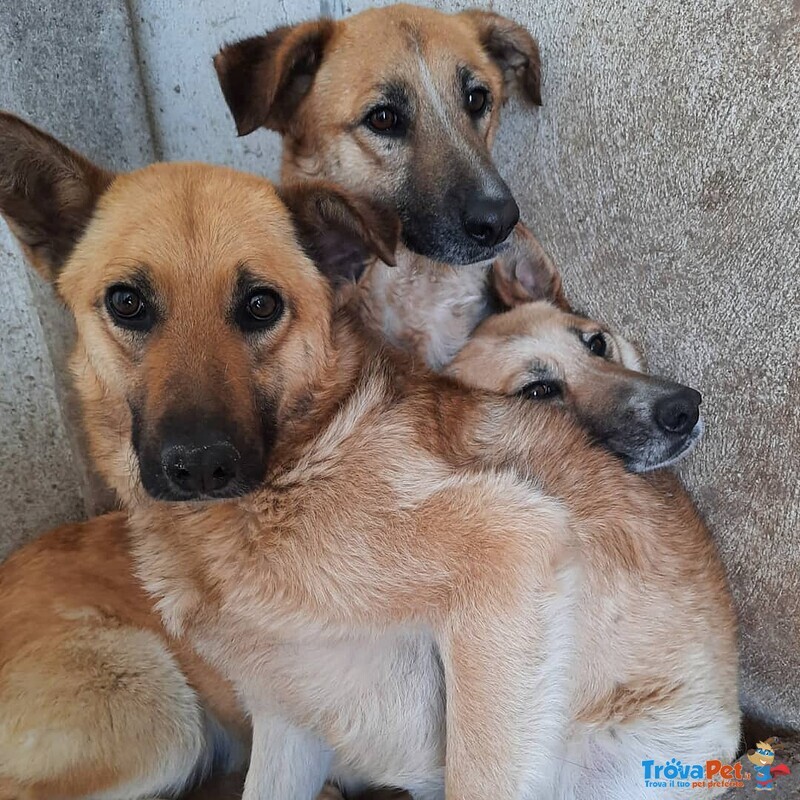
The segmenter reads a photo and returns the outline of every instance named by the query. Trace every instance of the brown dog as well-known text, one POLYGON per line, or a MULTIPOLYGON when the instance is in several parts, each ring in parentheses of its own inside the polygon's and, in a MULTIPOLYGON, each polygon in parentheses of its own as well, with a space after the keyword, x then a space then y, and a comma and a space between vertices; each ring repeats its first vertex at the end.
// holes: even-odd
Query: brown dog
MULTIPOLYGON (((134 581, 126 528, 121 514, 50 533, 18 553, 0 569, 1 608, 8 610, 1 626, 28 643, 24 651, 16 652, 13 637, 4 640, 11 648, 0 657, 0 700, 3 706, 0 747, 7 760, 0 760, 0 777, 7 782, 4 797, 103 796, 140 797, 153 788, 162 792, 193 784, 214 764, 218 772, 239 764, 249 725, 237 707, 231 687, 209 667, 193 657, 183 642, 167 635, 150 601, 134 581), (66 749, 48 746, 32 749, 19 743, 29 739, 33 730, 62 731, 66 749), (130 673, 134 662, 138 683, 126 687, 118 677, 130 673)), ((561 289, 557 274, 541 256, 537 242, 522 231, 495 266, 495 284, 509 306, 519 298, 517 270, 537 278, 537 291, 557 297, 561 289)), ((25 170, 25 157, 43 156, 58 144, 15 121, 6 120, 26 142, 7 138, 8 176, 25 170)), ((89 166, 78 156, 62 149, 65 169, 86 170, 88 177, 102 187, 111 177, 89 166)), ((61 260, 49 248, 43 261, 34 250, 28 253, 49 276, 47 262, 61 260)), ((459 369, 467 369, 472 360, 466 349, 458 356, 459 369)), ((500 363, 511 365, 506 357, 497 363, 496 375, 506 377, 500 363)), ((476 367, 485 350, 475 351, 476 367)), ((538 340, 529 324, 525 332, 538 340)), ((33 245, 49 246, 45 238, 33 245)), ((472 383, 472 373, 463 376, 472 383)))
MULTIPOLYGON (((213 770, 219 775, 245 766, 249 751, 250 725, 229 682, 196 655, 186 641, 167 633, 153 602, 136 579, 125 515, 113 514, 47 533, 0 564, 0 800, 59 800, 78 797, 134 799, 173 794, 197 783, 213 770)), ((30 260, 48 278, 53 279, 92 211, 97 192, 104 191, 113 177, 14 117, 0 113, 0 206, 30 260), (51 192, 36 181, 37 164, 48 170, 51 192)), ((340 796, 329 788, 319 800, 340 796)))
POLYGON ((329 775, 352 787, 362 781, 406 786, 421 800, 429 798, 646 797, 641 761, 730 759, 738 738, 735 629, 725 581, 708 536, 687 499, 658 492, 589 440, 567 417, 537 405, 466 390, 414 368, 401 354, 386 352, 346 307, 335 313, 329 281, 371 254, 390 259, 396 229, 368 209, 330 188, 313 186, 277 193, 266 180, 201 165, 159 165, 113 179, 16 120, 2 123, 0 174, 0 205, 30 256, 52 277, 77 320, 79 343, 73 362, 94 456, 104 475, 131 507, 130 526, 136 563, 171 635, 182 635, 232 681, 255 725, 246 798, 313 798, 329 775))
POLYGON ((597 441, 621 457, 627 468, 635 472, 645 472, 673 464, 689 453, 704 432, 699 410, 701 395, 691 388, 644 374, 640 358, 630 343, 597 322, 559 309, 547 302, 532 302, 486 319, 444 372, 464 385, 551 404, 567 409, 597 441))
MULTIPOLYGON (((501 107, 513 93, 530 105, 540 104, 540 60, 536 42, 524 28, 496 14, 478 10, 452 14, 402 4, 366 11, 341 21, 321 20, 279 29, 225 47, 214 59, 220 84, 241 136, 263 125, 283 136, 282 180, 287 183, 310 179, 327 179, 401 216, 403 241, 395 270, 377 262, 361 280, 362 304, 377 329, 390 341, 413 351, 436 370, 447 364, 482 318, 502 305, 487 278, 488 269, 517 220, 518 210, 489 153, 499 123, 501 107), (476 261, 475 266, 451 268, 476 261)), ((527 274, 519 273, 516 291, 537 293, 527 274)))
MULTIPOLYGON (((125 517, 115 514, 53 531, 18 552, 0 567, 0 628, 8 634, 0 640, 0 749, 0 777, 8 781, 2 799, 110 795, 132 798, 194 784, 212 767, 218 774, 242 765, 250 730, 229 683, 191 653, 183 640, 168 636, 151 601, 134 578, 125 517)), ((641 399, 667 387, 642 374, 638 355, 624 339, 592 321, 563 313, 548 303, 529 303, 484 322, 447 370, 462 383, 548 403, 563 404, 592 429, 611 423, 625 406, 618 396, 622 387, 627 399, 641 399), (533 364, 549 369, 549 375, 530 372, 533 364), (548 381, 557 384, 557 391, 545 390, 548 381), (604 352, 599 353, 597 337, 602 337, 604 352)), ((626 429, 643 434, 636 441, 658 445, 664 438, 642 422, 637 426, 628 420, 626 429)), ((506 257, 499 266, 502 274, 514 269, 506 257)), ((640 453, 627 452, 626 458, 641 457, 640 453)))

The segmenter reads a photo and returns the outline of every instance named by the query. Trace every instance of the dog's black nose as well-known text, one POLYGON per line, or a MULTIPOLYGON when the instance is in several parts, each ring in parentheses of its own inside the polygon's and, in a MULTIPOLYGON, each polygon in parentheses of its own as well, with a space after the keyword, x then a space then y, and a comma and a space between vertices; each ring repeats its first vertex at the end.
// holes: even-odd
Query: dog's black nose
POLYGON ((228 488, 239 476, 241 458, 238 451, 229 441, 217 441, 209 444, 187 445, 171 445, 162 452, 162 467, 169 482, 178 492, 195 498, 205 495, 215 495, 228 488))
POLYGON ((506 239, 519 220, 519 209, 513 197, 508 193, 497 197, 493 197, 480 193, 475 193, 470 195, 466 202, 463 217, 463 225, 468 236, 482 246, 488 248, 494 247, 506 239))
POLYGON ((703 398, 700 393, 688 387, 682 387, 677 391, 658 400, 654 407, 655 421, 661 429, 668 433, 679 435, 684 435, 689 433, 693 430, 699 419, 699 408, 703 398))

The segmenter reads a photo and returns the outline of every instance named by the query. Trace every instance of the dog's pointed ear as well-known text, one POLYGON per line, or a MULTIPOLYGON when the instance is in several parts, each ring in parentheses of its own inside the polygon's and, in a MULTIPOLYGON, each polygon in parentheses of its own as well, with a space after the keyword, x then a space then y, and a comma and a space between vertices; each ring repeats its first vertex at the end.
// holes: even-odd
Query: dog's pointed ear
POLYGON ((357 281, 366 267, 377 258, 390 265, 394 265, 401 223, 393 212, 378 209, 366 202, 346 194, 332 185, 316 182, 304 182, 283 187, 278 192, 291 213, 301 245, 320 270, 335 285, 345 282, 357 281))
POLYGON ((213 61, 224 97, 236 124, 239 136, 243 136, 263 126, 283 134, 287 132, 296 111, 311 86, 322 59, 325 47, 333 34, 336 23, 328 18, 296 25, 278 28, 263 35, 249 38, 223 47, 213 61))
POLYGON ((560 274, 540 243, 526 227, 519 223, 514 230, 506 249, 493 263, 490 277, 495 291, 502 303, 510 309, 524 303, 540 300, 546 300, 569 312, 570 307, 564 295, 560 274))
POLYGON ((461 12, 473 25, 477 31, 479 40, 484 49, 501 70, 504 82, 504 92, 503 103, 516 90, 524 100, 533 105, 541 105, 541 60, 537 42, 524 27, 507 18, 495 13, 476 9, 461 12))
POLYGON ((115 175, 96 166, 52 137, 11 114, 0 112, 0 211, 20 244, 26 257, 45 279, 54 282, 93 214, 97 201, 114 179, 115 175))

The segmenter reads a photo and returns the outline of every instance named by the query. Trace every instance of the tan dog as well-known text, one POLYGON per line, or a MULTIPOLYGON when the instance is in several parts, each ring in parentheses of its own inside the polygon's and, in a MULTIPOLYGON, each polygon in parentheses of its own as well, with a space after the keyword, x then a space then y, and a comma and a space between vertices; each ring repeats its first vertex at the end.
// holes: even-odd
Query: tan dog
MULTIPOLYGON (((0 699, 4 724, 0 726, 0 778, 6 782, 3 797, 99 796, 136 797, 194 784, 213 766, 217 773, 242 764, 249 726, 234 699, 232 688, 211 668, 194 658, 184 643, 167 635, 150 601, 135 582, 123 515, 115 515, 49 533, 18 553, 0 568, 0 608, 7 612, 0 626, 9 632, 0 646, 0 699), (118 678, 135 671, 136 683, 127 686, 118 678), (48 731, 51 739, 34 738, 34 731, 48 731), (17 651, 16 640, 25 640, 26 648, 17 651), (55 736, 67 749, 52 745, 55 736)), ((515 300, 515 274, 521 263, 527 274, 536 275, 541 291, 558 294, 560 285, 555 271, 533 272, 549 263, 540 261, 538 244, 523 232, 497 263, 494 281, 510 306, 515 300)), ((17 126, 17 133, 29 134, 28 148, 55 146, 34 131, 17 126)), ((90 169, 89 173, 101 187, 111 177, 90 169)), ((24 157, 26 150, 8 141, 9 151, 24 157)), ((87 168, 80 158, 64 151, 64 156, 87 168)), ((458 358, 460 366, 469 360, 465 349, 458 358)))
MULTIPOLYGON (((0 641, 0 754, 0 774, 8 783, 3 798, 105 795, 136 797, 192 784, 213 766, 218 773, 243 765, 249 727, 227 682, 189 652, 185 644, 167 634, 150 600, 135 581, 124 516, 118 513, 51 532, 19 551, 0 567, 0 628, 7 633, 0 641)), ((620 336, 587 319, 565 314, 546 303, 531 303, 485 321, 447 371, 467 385, 564 405, 594 427, 612 420, 617 410, 611 401, 623 383, 631 395, 648 394, 652 389, 633 348, 620 336), (530 371, 533 364, 549 369, 548 376, 530 371), (556 393, 546 388, 545 378, 559 385, 556 393), (602 337, 606 351, 599 356, 598 337, 602 337)))
POLYGON ((73 363, 94 456, 107 479, 129 503, 133 554, 170 634, 184 637, 233 682, 255 726, 246 798, 313 798, 329 775, 351 787, 365 781, 406 786, 418 798, 505 799, 524 797, 645 798, 641 760, 732 758, 738 737, 735 626, 723 574, 708 536, 687 499, 660 493, 590 441, 567 417, 539 405, 466 390, 415 368, 400 354, 386 352, 346 308, 335 313, 329 281, 373 253, 388 260, 394 244, 395 228, 334 189, 311 186, 278 194, 268 182, 220 168, 164 164, 113 179, 16 120, 3 121, 0 169, 0 205, 30 256, 52 277, 77 321, 79 343, 73 363))
POLYGON ((503 314, 491 316, 479 326, 469 341, 444 372, 465 385, 565 407, 597 441, 622 458, 629 470, 643 472, 667 466, 688 454, 702 435, 703 427, 699 411, 701 396, 694 389, 643 373, 641 360, 633 346, 621 337, 593 320, 562 311, 546 301, 524 304, 503 314))
MULTIPOLYGON (((518 216, 516 205, 492 161, 490 148, 500 121, 500 108, 513 93, 532 106, 540 103, 540 60, 536 42, 524 28, 496 14, 476 10, 450 15, 430 9, 401 4, 366 11, 341 21, 322 20, 279 29, 225 47, 214 60, 226 101, 242 136, 264 125, 283 136, 282 180, 286 183, 311 179, 327 179, 401 216, 403 245, 397 253, 395 270, 380 262, 371 267, 360 283, 364 313, 389 341, 414 352, 437 371, 453 357, 478 322, 509 299, 495 292, 486 277, 492 259, 499 253, 518 216)), ((519 272, 516 285, 517 300, 542 296, 529 273, 519 272)), ((540 260, 548 258, 538 245, 540 260)))
MULTIPOLYGON (((136 579, 125 516, 118 513, 51 531, 15 553, 0 566, 0 800, 58 800, 77 797, 133 799, 169 795, 191 787, 211 772, 221 775, 246 766, 251 727, 230 683, 193 652, 188 643, 167 633, 152 601, 136 579)), ((63 260, 65 250, 80 233, 98 192, 106 188, 113 177, 15 118, 0 113, 0 206, 34 265, 51 280, 63 260), (28 203, 28 182, 39 158, 59 191, 35 193, 35 204, 28 203), (68 179, 72 174, 86 177, 92 190, 68 179)), ((341 797, 329 787, 319 800, 341 797)), ((218 784, 210 795, 220 800, 218 784)))
MULTIPOLYGON (((0 566, 0 796, 4 800, 65 800, 69 798, 146 798, 170 796, 189 790, 208 776, 231 776, 227 784, 218 779, 190 796, 194 800, 233 800, 241 795, 241 778, 236 774, 247 766, 251 727, 229 682, 195 654, 183 639, 168 635, 152 601, 135 577, 125 514, 117 513, 51 531, 16 552, 0 566)), ((317 800, 342 800, 335 788, 326 787, 317 800)))

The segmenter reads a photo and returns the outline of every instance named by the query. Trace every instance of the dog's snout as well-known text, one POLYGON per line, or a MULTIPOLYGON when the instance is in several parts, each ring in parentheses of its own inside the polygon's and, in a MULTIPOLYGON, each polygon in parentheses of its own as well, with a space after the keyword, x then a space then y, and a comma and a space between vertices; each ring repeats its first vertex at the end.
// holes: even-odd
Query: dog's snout
POLYGON ((185 405, 176 413, 167 413, 150 422, 147 414, 138 410, 134 412, 135 423, 132 432, 132 446, 138 458, 140 475, 143 487, 155 499, 171 502, 228 499, 241 496, 255 490, 264 476, 276 433, 274 409, 267 399, 257 399, 259 414, 246 415, 246 398, 242 397, 236 408, 226 402, 221 409, 185 405))
POLYGON ((223 439, 204 443, 180 444, 173 444, 165 448, 162 454, 162 467, 171 486, 180 495, 185 495, 189 499, 204 496, 219 496, 231 488, 238 480, 241 460, 239 452, 230 442, 223 439))
POLYGON ((695 390, 687 387, 681 387, 681 389, 658 400, 654 407, 654 417, 659 428, 668 433, 678 435, 686 435, 693 430, 699 419, 699 408, 702 401, 702 395, 695 390))
POLYGON ((464 229, 468 236, 483 247, 490 248, 499 244, 507 238, 519 220, 519 209, 516 202, 509 192, 496 196, 491 196, 481 193, 470 194, 465 204, 463 218, 464 229))

